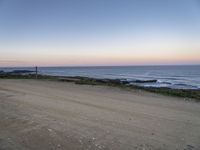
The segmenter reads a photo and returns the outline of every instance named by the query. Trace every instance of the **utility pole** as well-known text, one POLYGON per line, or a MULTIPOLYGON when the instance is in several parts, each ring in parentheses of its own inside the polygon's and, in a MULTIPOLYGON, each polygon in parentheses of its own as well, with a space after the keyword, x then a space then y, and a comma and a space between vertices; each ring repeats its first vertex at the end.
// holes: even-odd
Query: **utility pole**
POLYGON ((35 73, 37 73, 35 75, 37 80, 38 76, 38 67, 36 65, 35 69, 35 73))

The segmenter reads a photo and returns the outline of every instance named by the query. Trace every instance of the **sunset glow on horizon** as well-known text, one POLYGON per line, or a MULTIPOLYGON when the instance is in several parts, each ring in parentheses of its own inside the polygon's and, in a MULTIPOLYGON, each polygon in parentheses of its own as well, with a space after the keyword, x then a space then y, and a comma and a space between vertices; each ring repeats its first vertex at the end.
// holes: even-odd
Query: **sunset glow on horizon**
POLYGON ((0 0, 0 67, 15 66, 89 66, 132 65, 171 65, 200 64, 200 2, 197 0, 173 0, 165 1, 155 0, 151 1, 145 0, 140 1, 128 0, 123 1, 117 0, 86 0, 84 1, 80 0, 66 1, 62 0, 56 1, 38 0, 32 1, 20 0, 16 1, 12 0, 0 0))

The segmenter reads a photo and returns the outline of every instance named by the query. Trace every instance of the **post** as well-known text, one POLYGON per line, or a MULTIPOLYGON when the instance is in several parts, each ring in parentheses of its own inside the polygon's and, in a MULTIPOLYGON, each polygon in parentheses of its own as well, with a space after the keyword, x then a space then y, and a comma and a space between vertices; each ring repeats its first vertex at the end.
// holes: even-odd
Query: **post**
POLYGON ((36 80, 38 77, 38 67, 36 65, 35 70, 36 75, 35 73, 36 76, 36 80))

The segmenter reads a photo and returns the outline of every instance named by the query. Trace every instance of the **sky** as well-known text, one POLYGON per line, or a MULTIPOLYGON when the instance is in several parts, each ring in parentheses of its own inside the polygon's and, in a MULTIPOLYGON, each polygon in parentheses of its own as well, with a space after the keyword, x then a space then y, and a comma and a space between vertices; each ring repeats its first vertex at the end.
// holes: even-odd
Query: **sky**
POLYGON ((0 0, 0 67, 11 66, 102 66, 125 65, 171 65, 200 64, 200 0, 0 0))

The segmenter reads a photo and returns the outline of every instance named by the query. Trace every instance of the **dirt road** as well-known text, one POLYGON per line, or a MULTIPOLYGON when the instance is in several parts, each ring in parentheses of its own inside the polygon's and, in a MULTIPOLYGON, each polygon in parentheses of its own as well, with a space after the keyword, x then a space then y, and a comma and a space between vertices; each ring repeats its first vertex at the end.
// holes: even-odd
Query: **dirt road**
POLYGON ((167 97, 140 91, 129 91, 121 89, 101 86, 80 85, 76 85, 72 83, 68 83, 49 81, 21 80, 0 80, 0 150, 82 150, 108 149, 119 150, 171 150, 200 150, 200 103, 189 101, 183 99, 167 97))

